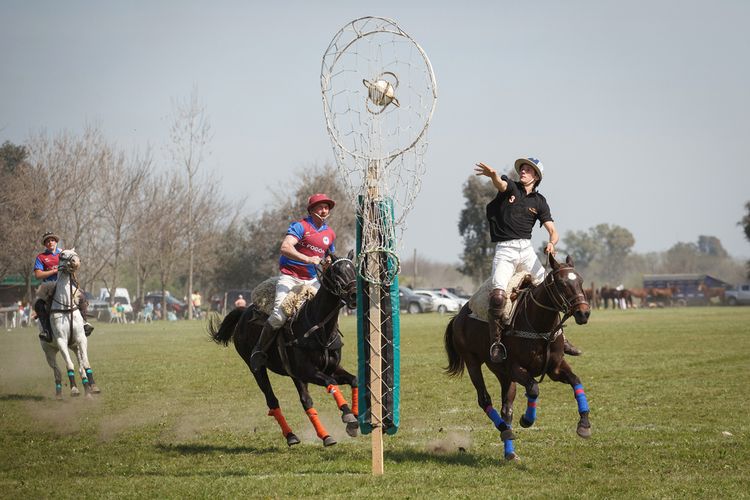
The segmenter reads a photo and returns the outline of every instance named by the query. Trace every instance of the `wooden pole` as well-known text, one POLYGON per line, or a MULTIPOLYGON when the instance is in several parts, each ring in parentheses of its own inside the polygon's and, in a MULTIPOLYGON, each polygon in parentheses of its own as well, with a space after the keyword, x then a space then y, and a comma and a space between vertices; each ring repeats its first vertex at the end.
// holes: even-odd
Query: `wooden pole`
MULTIPOLYGON (((372 474, 378 476, 384 474, 383 453, 382 396, 382 346, 380 286, 370 282, 369 287, 370 292, 369 327, 370 357, 370 404, 372 432, 371 440, 372 456, 372 474)), ((383 236, 379 234, 377 221, 383 216, 377 203, 379 196, 378 188, 379 172, 379 166, 377 161, 371 161, 368 170, 368 206, 370 226, 370 242, 376 242, 383 236)), ((380 269, 381 263, 378 253, 372 252, 368 258, 369 276, 374 277, 381 277, 380 269)))

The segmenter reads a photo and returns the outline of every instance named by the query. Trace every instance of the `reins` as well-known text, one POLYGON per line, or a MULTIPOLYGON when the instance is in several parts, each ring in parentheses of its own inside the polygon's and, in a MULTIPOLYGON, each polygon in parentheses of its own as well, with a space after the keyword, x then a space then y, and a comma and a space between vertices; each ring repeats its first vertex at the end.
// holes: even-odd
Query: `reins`
MULTIPOLYGON (((326 337, 316 334, 328 324, 339 312, 341 308, 346 302, 343 297, 346 290, 354 281, 344 283, 331 277, 326 273, 321 273, 318 278, 322 288, 338 299, 338 304, 321 320, 314 324, 300 336, 295 336, 292 325, 296 323, 301 313, 305 319, 309 320, 309 301, 304 304, 296 311, 294 316, 287 324, 286 328, 290 335, 291 340, 283 343, 283 348, 280 346, 282 352, 282 360, 286 369, 290 376, 293 376, 286 352, 286 348, 297 346, 304 340, 313 337, 318 344, 323 350, 324 359, 328 362, 328 351, 338 338, 337 334, 326 337)), ((339 258, 331 263, 331 274, 334 266, 339 263, 349 263, 353 266, 353 262, 347 258, 339 258)))
POLYGON ((562 333, 565 322, 573 315, 573 311, 576 306, 586 301, 585 297, 578 294, 570 300, 566 299, 558 289, 555 279, 557 273, 571 270, 571 267, 560 267, 551 271, 539 285, 533 288, 524 290, 512 318, 510 328, 503 334, 533 340, 541 340, 545 342, 545 349, 544 364, 541 377, 537 383, 541 383, 546 375, 550 357, 551 345, 562 333), (527 325, 533 328, 532 323, 528 316, 529 312, 526 304, 529 299, 539 308, 556 313, 557 320, 549 331, 530 331, 518 330, 515 326, 519 310, 523 306, 524 319, 527 325), (538 300, 534 293, 540 286, 553 306, 542 303, 538 300))

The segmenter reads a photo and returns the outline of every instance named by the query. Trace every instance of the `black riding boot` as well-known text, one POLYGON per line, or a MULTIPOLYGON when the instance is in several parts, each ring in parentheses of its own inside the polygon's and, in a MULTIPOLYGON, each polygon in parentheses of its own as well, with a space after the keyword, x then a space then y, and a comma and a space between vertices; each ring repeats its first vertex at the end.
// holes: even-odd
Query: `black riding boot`
POLYGON ((48 343, 52 342, 52 333, 50 317, 49 313, 47 311, 47 307, 46 302, 42 299, 38 299, 34 305, 34 310, 36 313, 42 330, 39 334, 39 338, 48 343))
POLYGON ((251 370, 256 373, 261 367, 266 365, 268 358, 267 351, 275 339, 276 331, 267 321, 263 326, 260 336, 251 354, 250 362, 251 370))
POLYGON ((489 328, 491 345, 490 348, 490 358, 492 362, 499 363, 505 360, 507 356, 505 347, 502 343, 502 332, 503 330, 502 317, 506 299, 505 291, 499 289, 495 289, 490 292, 488 315, 489 315, 489 328))
POLYGON ((582 354, 582 351, 569 342, 567 338, 563 332, 564 348, 564 353, 568 355, 574 356, 578 356, 582 354))
POLYGON ((90 336, 94 329, 94 328, 88 321, 88 315, 87 311, 88 307, 88 302, 82 292, 80 298, 78 306, 84 322, 83 326, 86 337, 90 336))

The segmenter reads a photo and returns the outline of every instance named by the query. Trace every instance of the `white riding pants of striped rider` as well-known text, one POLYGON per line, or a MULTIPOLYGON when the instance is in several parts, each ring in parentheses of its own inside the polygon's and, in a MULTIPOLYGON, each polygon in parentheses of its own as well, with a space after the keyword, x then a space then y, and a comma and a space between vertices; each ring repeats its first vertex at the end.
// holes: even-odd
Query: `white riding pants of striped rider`
POLYGON ((308 285, 313 287, 318 290, 320 285, 317 279, 303 280, 287 274, 281 274, 276 285, 273 311, 267 321, 276 330, 285 324, 287 317, 281 307, 282 302, 293 288, 298 285, 308 285))

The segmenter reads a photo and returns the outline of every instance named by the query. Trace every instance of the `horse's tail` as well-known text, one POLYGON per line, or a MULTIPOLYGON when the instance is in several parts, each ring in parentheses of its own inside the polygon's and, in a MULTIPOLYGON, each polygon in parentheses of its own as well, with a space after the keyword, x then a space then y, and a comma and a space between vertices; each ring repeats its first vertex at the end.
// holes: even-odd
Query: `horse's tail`
POLYGON ((463 374, 465 363, 455 348, 453 341, 454 329, 453 327, 456 317, 454 316, 447 325, 445 335, 444 337, 445 349, 448 356, 448 366, 444 369, 447 374, 452 377, 458 376, 463 374))
POLYGON ((244 308, 236 308, 229 312, 219 326, 217 317, 212 318, 208 325, 208 332, 212 340, 218 344, 226 346, 232 338, 236 328, 236 326, 245 310, 244 308))

